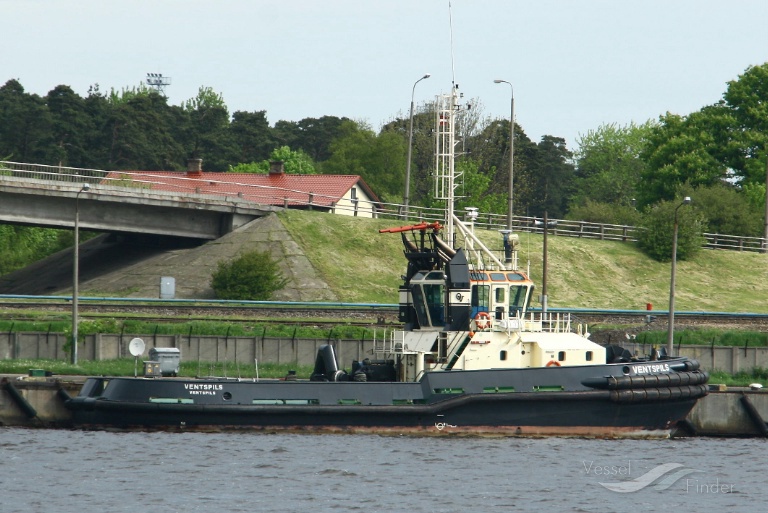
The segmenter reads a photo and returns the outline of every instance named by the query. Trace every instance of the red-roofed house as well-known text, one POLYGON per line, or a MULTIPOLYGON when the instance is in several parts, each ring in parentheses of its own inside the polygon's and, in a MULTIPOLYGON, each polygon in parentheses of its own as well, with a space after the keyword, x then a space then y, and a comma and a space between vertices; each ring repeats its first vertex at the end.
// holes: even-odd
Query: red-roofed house
POLYGON ((282 206, 288 208, 321 210, 338 214, 374 218, 382 207, 381 201, 359 175, 290 175, 284 173, 282 162, 271 162, 270 174, 203 172, 200 159, 191 159, 186 172, 148 171, 118 171, 109 173, 105 180, 116 184, 127 180, 153 190, 213 195, 232 196, 266 205, 282 206))

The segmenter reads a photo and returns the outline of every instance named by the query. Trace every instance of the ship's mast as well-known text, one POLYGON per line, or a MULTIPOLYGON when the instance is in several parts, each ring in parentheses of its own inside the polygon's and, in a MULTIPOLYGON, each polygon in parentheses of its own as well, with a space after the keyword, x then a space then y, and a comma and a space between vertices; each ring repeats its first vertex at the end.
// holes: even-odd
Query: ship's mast
POLYGON ((460 230, 468 253, 475 253, 475 262, 469 265, 479 269, 517 269, 516 241, 518 236, 510 233, 505 234, 505 250, 507 254, 507 261, 504 265, 474 234, 472 229, 467 227, 455 214, 456 189, 462 185, 463 173, 456 170, 455 163, 455 149, 458 142, 456 136, 456 121, 460 106, 461 95, 455 80, 455 69, 453 55, 453 36, 451 6, 449 1, 449 16, 451 28, 451 52, 452 80, 451 93, 436 96, 435 111, 436 115, 435 146, 435 198, 445 202, 444 240, 451 248, 456 249, 457 239, 456 231, 460 230), (479 249, 475 250, 476 245, 479 249))
POLYGON ((445 233, 446 240, 452 247, 455 243, 454 209, 455 193, 461 174, 456 174, 455 161, 455 147, 457 143, 455 129, 456 114, 459 107, 459 97, 456 85, 453 85, 451 93, 436 96, 436 123, 435 154, 436 162, 435 199, 445 200, 445 233))
MULTIPOLYGON (((454 207, 457 189, 461 184, 463 173, 456 170, 455 161, 455 149, 458 142, 456 136, 456 119, 460 107, 459 103, 461 96, 458 92, 458 86, 454 84, 450 94, 438 95, 436 99, 435 178, 435 198, 445 201, 445 218, 444 225, 445 241, 455 250, 457 242, 457 231, 460 231, 466 251, 476 256, 470 265, 476 269, 517 269, 516 249, 510 248, 510 256, 504 265, 474 234, 472 229, 468 227, 456 216, 454 207)), ((516 235, 508 235, 509 239, 513 237, 516 246, 516 235)))

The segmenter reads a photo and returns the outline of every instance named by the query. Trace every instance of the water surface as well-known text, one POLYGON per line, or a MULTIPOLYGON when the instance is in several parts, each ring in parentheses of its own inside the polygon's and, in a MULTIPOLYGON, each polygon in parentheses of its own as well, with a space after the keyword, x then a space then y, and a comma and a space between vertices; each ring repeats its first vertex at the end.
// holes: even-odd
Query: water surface
POLYGON ((151 511, 174 512, 396 512, 466 512, 511 511, 562 512, 712 511, 745 512, 763 511, 768 499, 765 469, 768 446, 763 439, 598 440, 575 439, 382 437, 373 435, 293 435, 242 433, 214 434, 190 433, 126 433, 0 428, 0 456, 2 460, 0 512, 48 511, 93 513, 151 511))

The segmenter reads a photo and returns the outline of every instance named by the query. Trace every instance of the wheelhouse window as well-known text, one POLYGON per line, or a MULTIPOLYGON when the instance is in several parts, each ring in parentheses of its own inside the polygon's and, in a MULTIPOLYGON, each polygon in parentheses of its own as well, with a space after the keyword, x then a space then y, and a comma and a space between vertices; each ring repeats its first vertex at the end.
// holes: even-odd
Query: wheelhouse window
POLYGON ((509 289, 509 307, 511 316, 515 316, 523 312, 527 304, 528 293, 529 287, 521 285, 512 285, 509 289))
POLYGON ((424 284, 424 294, 432 326, 444 326, 444 313, 445 309, 444 304, 444 285, 442 284, 424 284))
MULTIPOLYGON (((443 326, 445 323, 445 306, 444 302, 445 294, 445 286, 443 280, 429 280, 433 273, 425 278, 423 274, 418 274, 411 280, 412 286, 411 290, 413 303, 419 326, 423 328, 437 326, 443 326)), ((442 279, 442 273, 438 276, 442 279)))
POLYGON ((488 312, 490 307, 490 285, 473 285, 472 288, 471 298, 472 314, 473 318, 478 312, 488 312))

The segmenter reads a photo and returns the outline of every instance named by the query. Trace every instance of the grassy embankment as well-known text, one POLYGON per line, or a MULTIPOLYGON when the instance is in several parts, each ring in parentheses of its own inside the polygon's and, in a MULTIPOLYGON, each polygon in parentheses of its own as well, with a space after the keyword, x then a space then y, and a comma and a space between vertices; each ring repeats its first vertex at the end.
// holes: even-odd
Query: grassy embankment
MULTIPOLYGON (((395 303, 401 275, 405 267, 399 234, 379 234, 378 229, 405 224, 392 221, 331 216, 315 212, 286 211, 280 216, 293 238, 303 249, 315 268, 343 302, 395 303)), ((585 307, 589 308, 643 310, 648 302, 664 310, 667 306, 669 290, 669 263, 660 263, 647 258, 631 243, 550 236, 548 240, 548 298, 550 307, 585 307)), ((768 313, 768 268, 764 254, 704 250, 691 261, 679 261, 677 269, 676 311, 702 311, 768 313)), ((106 318, 81 323, 80 333, 103 332, 206 334, 260 335, 268 328, 267 336, 326 337, 327 330, 312 333, 255 322, 244 326, 217 319, 187 323, 141 325, 141 318, 122 323, 106 318), (273 333, 280 328, 284 333, 273 333)), ((731 330, 725 331, 708 328, 704 330, 677 330, 677 337, 687 344, 768 346, 766 333, 731 330)), ((542 280, 542 235, 520 233, 520 264, 539 285, 542 280)), ((41 312, 33 324, 17 321, 0 321, 0 331, 42 331, 65 332, 70 328, 66 315, 52 316, 50 312, 41 312)), ((477 228, 476 233, 491 249, 501 248, 500 233, 477 228)), ((637 341, 658 345, 665 340, 666 332, 650 330, 639 333, 637 341)), ((341 327, 334 337, 358 338, 361 333, 349 334, 341 327)), ((593 332, 610 326, 590 326, 593 332)))
MULTIPOLYGON (((548 240, 548 271, 547 282, 549 307, 558 307, 643 310, 649 302, 659 309, 667 309, 669 294, 670 264, 657 262, 646 257, 633 243, 550 236, 548 240)), ((288 211, 279 215, 296 242, 302 247, 313 264, 342 301, 392 303, 397 301, 396 291, 405 268, 400 234, 379 234, 377 229, 407 224, 387 220, 347 218, 311 212, 288 211)), ((768 255, 748 252, 702 250, 692 261, 678 261, 676 277, 676 310, 768 313, 768 255)), ((530 275, 538 285, 542 283, 542 235, 520 232, 519 263, 524 270, 530 266, 530 275)), ((476 234, 489 248, 502 250, 501 235, 497 232, 477 228, 476 234)))

